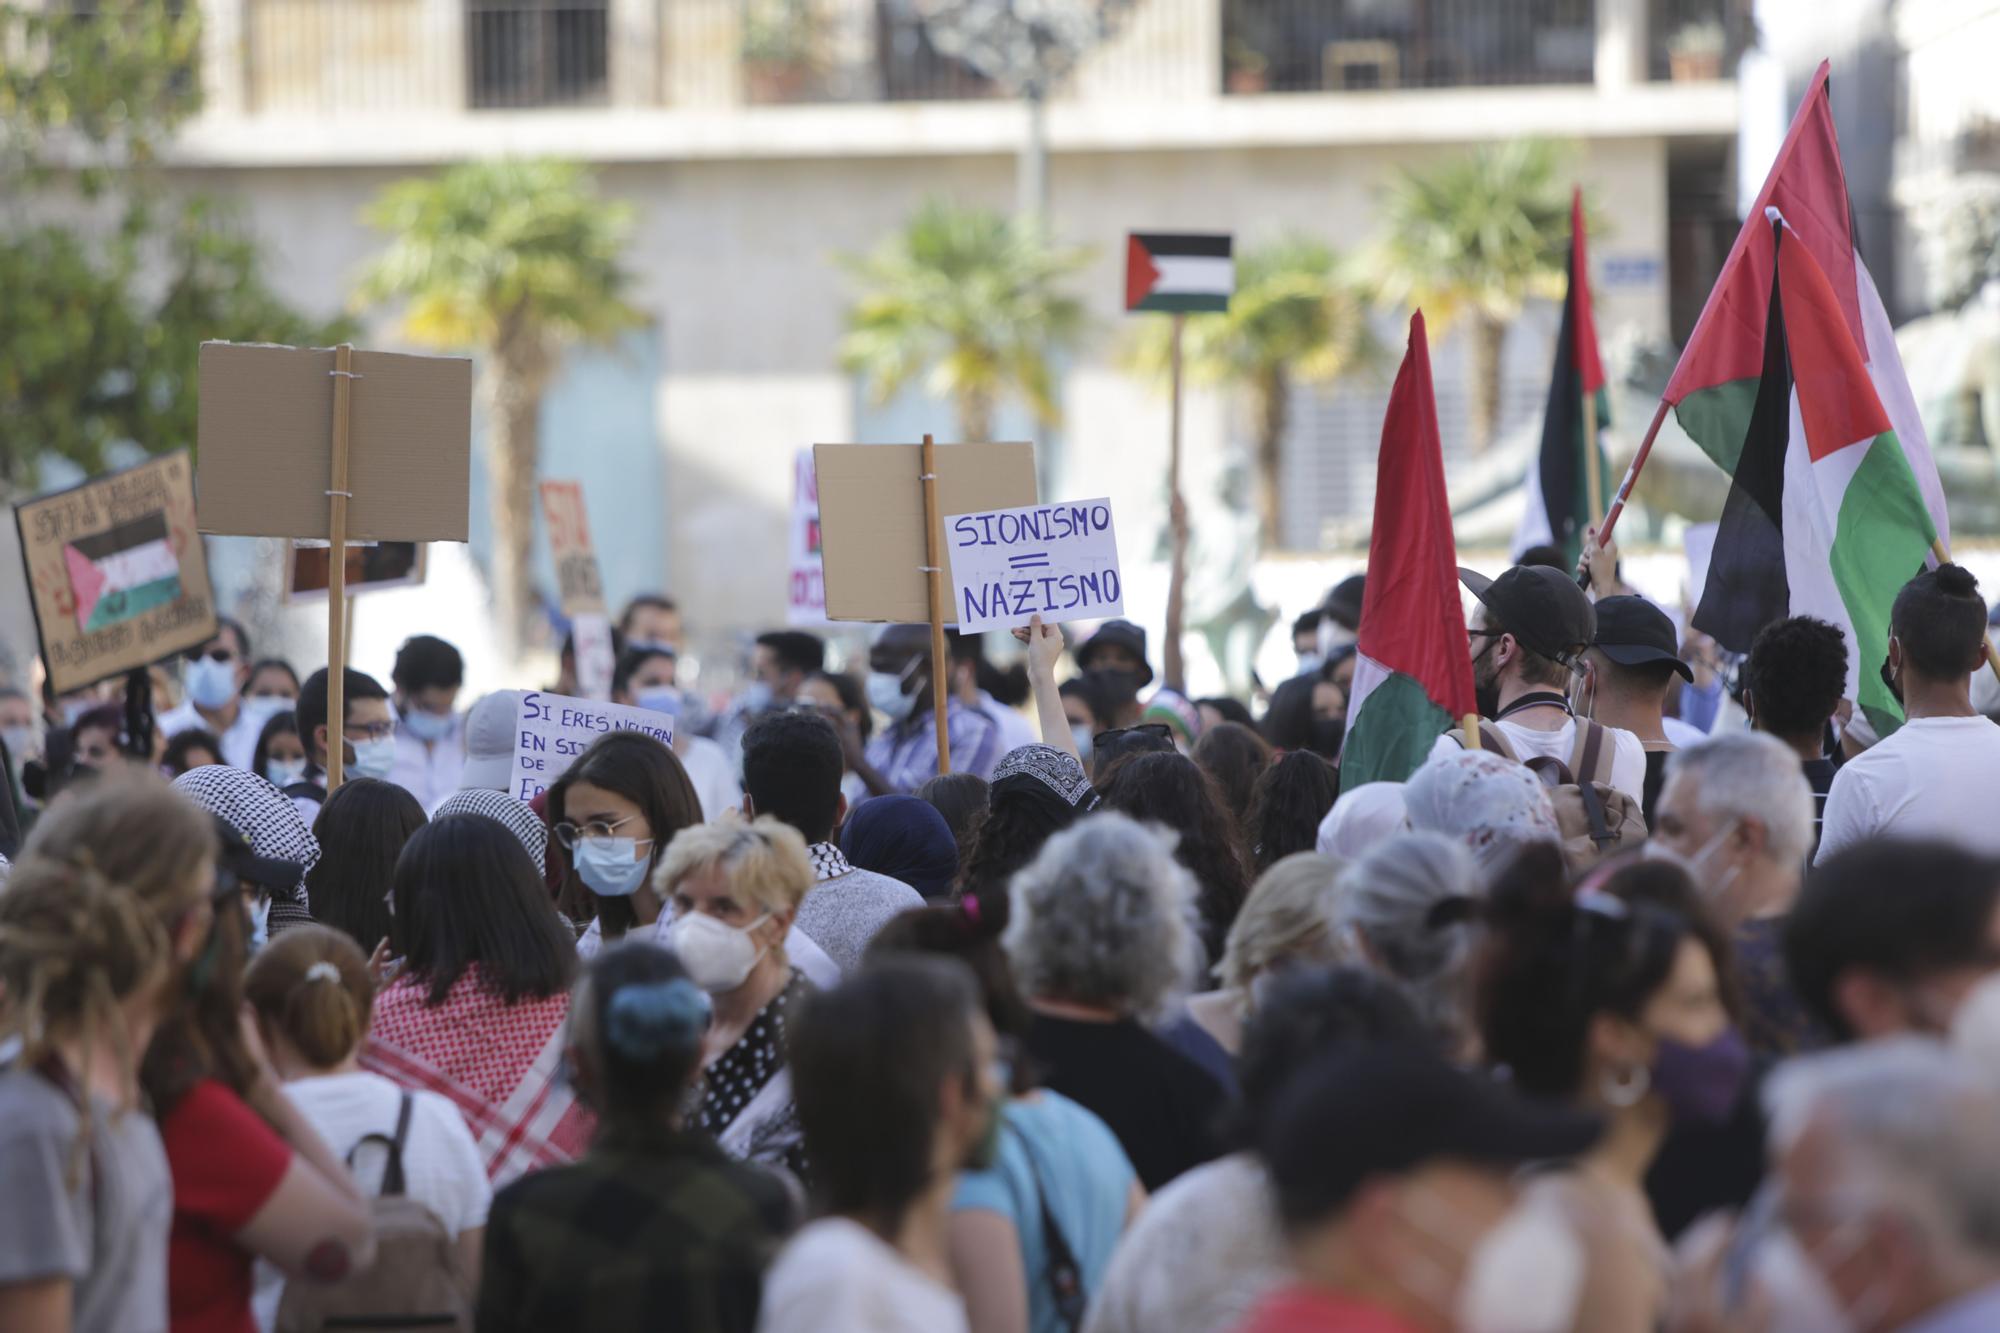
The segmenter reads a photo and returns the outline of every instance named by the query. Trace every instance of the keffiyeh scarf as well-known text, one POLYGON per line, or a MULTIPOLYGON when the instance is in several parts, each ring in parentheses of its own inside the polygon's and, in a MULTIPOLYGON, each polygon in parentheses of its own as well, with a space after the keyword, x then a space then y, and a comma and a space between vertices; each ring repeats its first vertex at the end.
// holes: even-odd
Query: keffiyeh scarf
POLYGON ((209 765, 189 770, 171 784, 201 810, 225 821, 241 833, 257 856, 296 863, 301 867, 301 879, 292 889, 290 900, 274 893, 268 927, 272 934, 311 920, 303 876, 320 860, 320 846, 292 801, 262 776, 224 765, 209 765))
POLYGON ((440 804, 432 815, 433 821, 457 814, 483 816, 505 825, 528 852, 538 871, 546 874, 547 827, 528 804, 498 792, 486 789, 465 789, 455 793, 440 804))

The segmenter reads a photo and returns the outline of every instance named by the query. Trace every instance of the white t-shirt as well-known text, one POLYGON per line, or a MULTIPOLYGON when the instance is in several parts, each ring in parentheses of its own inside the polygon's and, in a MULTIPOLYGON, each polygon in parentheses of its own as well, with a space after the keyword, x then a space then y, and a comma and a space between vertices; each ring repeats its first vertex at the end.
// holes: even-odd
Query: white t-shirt
POLYGON ((830 1217, 806 1225, 786 1245, 767 1274, 757 1333, 968 1333, 967 1311, 957 1292, 921 1271, 865 1227, 846 1218, 830 1217))
MULTIPOLYGON (((1493 723, 1507 739, 1517 758, 1523 762, 1538 757, 1550 757, 1567 764, 1573 759, 1576 745, 1576 721, 1570 718, 1561 728, 1551 731, 1536 730, 1511 719, 1493 723)), ((1643 801, 1646 772, 1646 754, 1643 743, 1632 731, 1616 728, 1606 728, 1613 750, 1609 779, 1609 786, 1628 795, 1636 802, 1643 801)), ((1440 737, 1434 748, 1432 757, 1448 756, 1462 748, 1459 732, 1455 729, 1440 737)))
POLYGON ((1840 767, 1826 800, 1817 862, 1822 863, 1841 849, 1871 837, 1884 835, 1945 840, 1983 855, 2000 856, 2000 819, 1995 819, 1995 793, 2000 791, 2000 726, 1982 716, 1926 718, 1909 721, 1887 738, 1840 767))
MULTIPOLYGON (((409 1129, 403 1151, 405 1195, 431 1209, 453 1236, 485 1224, 493 1195, 481 1155, 461 1114, 443 1095, 415 1090, 409 1129)), ((334 1153, 344 1160, 362 1138, 373 1133, 393 1139, 404 1089, 382 1076, 364 1070, 308 1077, 285 1084, 285 1092, 334 1153)), ((258 1261, 253 1307, 261 1329, 272 1329, 284 1288, 283 1272, 262 1260, 258 1261)), ((356 1180, 370 1197, 378 1195, 387 1159, 386 1150, 373 1143, 353 1156, 356 1180)))
POLYGON ((743 793, 727 753, 717 742, 701 736, 689 736, 687 753, 682 754, 677 742, 675 749, 699 798, 704 820, 711 822, 721 819, 726 812, 741 809, 743 793))

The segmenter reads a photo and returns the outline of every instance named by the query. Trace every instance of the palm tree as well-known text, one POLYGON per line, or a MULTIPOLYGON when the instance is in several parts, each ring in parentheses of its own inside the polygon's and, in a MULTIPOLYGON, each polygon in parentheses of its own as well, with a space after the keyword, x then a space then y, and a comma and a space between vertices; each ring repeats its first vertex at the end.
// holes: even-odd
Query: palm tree
POLYGON ((1483 451, 1498 433, 1502 356, 1509 327, 1529 297, 1561 298, 1568 227, 1568 186, 1559 174, 1564 152, 1547 141, 1518 140, 1478 149, 1429 172, 1403 171, 1383 198, 1383 234, 1372 258, 1378 299, 1399 309, 1421 307, 1439 332, 1463 318, 1471 336, 1470 410, 1473 448, 1483 451))
POLYGON ((1044 424, 1054 425, 1061 417, 1052 359, 1077 344, 1084 330, 1083 305, 1058 287, 1089 260, 1085 249, 1052 247, 1034 224, 1013 222, 996 212, 931 200, 895 235, 870 256, 842 259, 863 287, 838 348, 842 368, 863 375, 873 399, 883 403, 920 376, 928 392, 952 402, 962 442, 990 441, 998 403, 1017 394, 1044 424))
POLYGON ((475 349, 481 356, 479 392, 487 423, 493 523, 493 585, 503 635, 517 646, 528 639, 532 594, 528 558, 532 542, 541 404, 569 343, 606 342, 643 319, 625 297, 631 278, 618 262, 632 223, 630 207, 601 199, 582 165, 551 160, 499 160, 460 164, 435 177, 402 181, 385 189, 363 216, 392 237, 388 248, 369 264, 356 292, 359 304, 406 301, 403 331, 415 343, 447 349, 475 349))
MULTIPOLYGON (((1335 250, 1314 238, 1294 234, 1240 254, 1236 266, 1236 288, 1226 313, 1189 316, 1185 327, 1184 362, 1188 377, 1197 382, 1247 385, 1254 398, 1256 496, 1263 547, 1274 550, 1279 543, 1281 447, 1289 426, 1291 388, 1297 383, 1326 383, 1373 364, 1379 351, 1368 324, 1366 304, 1335 250)), ((1171 323, 1148 319, 1135 359, 1148 374, 1162 375, 1170 355, 1171 323)))

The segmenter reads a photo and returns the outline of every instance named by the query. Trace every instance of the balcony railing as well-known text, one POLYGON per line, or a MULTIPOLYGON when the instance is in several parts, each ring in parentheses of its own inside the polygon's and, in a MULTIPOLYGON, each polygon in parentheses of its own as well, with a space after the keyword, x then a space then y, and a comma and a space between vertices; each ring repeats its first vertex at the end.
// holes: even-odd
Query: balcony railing
MULTIPOLYGON (((903 0, 225 0, 241 31, 212 49, 240 53, 240 64, 221 73, 241 94, 221 101, 253 115, 432 111, 437 113, 603 105, 641 107, 979 100, 1005 94, 977 70, 940 50, 903 0)), ((1228 94, 1381 91, 1526 85, 1585 85, 1605 76, 1604 50, 1617 56, 1613 80, 1723 71, 1667 55, 1701 34, 1703 22, 1743 0, 1136 0, 1111 39, 1088 56, 1055 96, 1100 101, 1161 101, 1228 94)))

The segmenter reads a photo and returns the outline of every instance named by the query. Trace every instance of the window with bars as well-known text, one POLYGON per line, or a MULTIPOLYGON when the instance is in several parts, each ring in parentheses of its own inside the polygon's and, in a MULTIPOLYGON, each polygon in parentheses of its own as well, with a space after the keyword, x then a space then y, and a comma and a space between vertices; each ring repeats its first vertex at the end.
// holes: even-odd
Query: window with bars
POLYGON ((468 63, 467 87, 470 104, 475 109, 598 105, 608 101, 608 0, 466 0, 466 32, 468 63))

